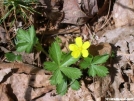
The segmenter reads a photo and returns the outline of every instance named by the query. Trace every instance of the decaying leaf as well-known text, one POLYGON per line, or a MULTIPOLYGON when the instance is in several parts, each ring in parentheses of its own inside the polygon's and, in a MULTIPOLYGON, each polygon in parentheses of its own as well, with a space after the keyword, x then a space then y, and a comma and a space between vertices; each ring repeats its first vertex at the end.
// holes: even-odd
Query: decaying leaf
POLYGON ((91 91, 94 96, 96 100, 99 99, 100 99, 107 96, 109 94, 107 93, 110 89, 110 87, 109 87, 111 80, 110 75, 107 76, 103 78, 94 78, 96 79, 92 84, 88 84, 88 89, 91 90, 91 91))
POLYGON ((122 85, 124 86, 120 89, 120 93, 122 96, 122 98, 133 98, 133 94, 131 92, 129 88, 129 83, 126 82, 122 85))
POLYGON ((118 27, 126 25, 134 25, 134 5, 133 7, 134 3, 133 0, 126 0, 128 1, 124 0, 116 0, 115 5, 114 3, 113 13, 113 17, 115 22, 115 26, 118 27))
POLYGON ((120 40, 118 39, 127 40, 126 36, 131 36, 132 35, 133 37, 134 33, 134 26, 124 26, 126 27, 122 27, 116 28, 112 30, 107 30, 104 34, 103 32, 103 36, 101 38, 100 37, 98 41, 99 43, 102 42, 106 42, 114 44, 118 42, 116 41, 120 40))
POLYGON ((48 75, 43 74, 45 73, 39 73, 38 75, 38 73, 35 75, 31 75, 30 80, 31 80, 29 84, 33 87, 37 88, 38 87, 49 87, 51 85, 49 80, 50 76, 48 75))
POLYGON ((120 57, 116 59, 119 61, 119 65, 122 66, 126 65, 129 60, 133 62, 134 62, 134 54, 133 56, 134 52, 133 42, 134 38, 134 26, 125 26, 127 27, 123 27, 117 28, 113 30, 109 30, 105 32, 103 36, 99 39, 99 42, 108 42, 116 46, 116 48, 118 48, 117 54, 117 57, 120 57))
POLYGON ((39 79, 38 77, 36 80, 36 78, 36 75, 32 75, 20 74, 14 74, 11 78, 11 86, 13 90, 13 92, 20 101, 24 101, 31 100, 42 95, 43 94, 44 94, 52 90, 53 88, 54 87, 50 85, 48 77, 49 76, 45 77, 47 81, 46 83, 45 79, 41 78, 41 77, 41 76, 43 77, 44 75, 43 74, 41 75, 40 76, 39 75, 40 79, 40 80, 37 80, 37 79, 39 79), (35 86, 34 84, 35 81, 35 86), (24 79, 25 77, 25 81, 24 79))
POLYGON ((10 71, 11 73, 11 68, 8 68, 0 70, 0 83, 3 79, 5 75, 6 76, 10 71))
POLYGON ((71 89, 68 90, 68 93, 61 98, 61 101, 93 101, 93 99, 91 93, 92 92, 89 92, 85 85, 83 81, 81 81, 81 88, 80 89, 76 91, 71 89), (73 95, 73 96, 72 97, 72 95, 73 95))
POLYGON ((100 55, 109 54, 110 55, 112 50, 111 45, 108 43, 101 43, 97 45, 91 45, 89 49, 90 53, 90 54, 95 55, 93 56, 100 55))
MULTIPOLYGON (((61 101, 59 100, 63 101, 61 100, 61 96, 57 95, 55 95, 55 91, 51 91, 53 92, 49 92, 45 94, 46 95, 39 97, 41 98, 39 98, 34 101, 61 101), (53 94, 54 94, 54 95, 53 96, 53 94)), ((64 99, 64 101, 65 101, 65 100, 64 99)))
POLYGON ((15 101, 9 97, 11 96, 8 96, 7 92, 8 90, 7 89, 7 85, 5 84, 0 84, 0 101, 15 101))
POLYGON ((130 83, 130 90, 133 95, 134 95, 134 83, 130 83))
POLYGON ((98 11, 98 9, 97 0, 81 0, 81 5, 84 12, 85 13, 89 16, 88 17, 92 18, 94 14, 95 15, 98 11))
POLYGON ((119 90, 120 86, 124 81, 123 77, 122 76, 120 68, 119 69, 118 65, 115 65, 117 70, 118 71, 116 75, 112 75, 114 79, 114 82, 112 83, 112 87, 114 90, 113 94, 112 92, 112 97, 117 98, 123 98, 123 97, 119 90))
POLYGON ((100 81, 97 81, 95 82, 90 85, 88 85, 88 89, 92 91, 95 96, 96 99, 100 97, 101 97, 101 89, 100 84, 101 86, 100 82, 101 83, 100 81))
POLYGON ((61 22, 64 23, 68 23, 72 24, 81 25, 85 24, 89 19, 90 18, 92 18, 98 11, 97 0, 64 0, 63 10, 65 15, 64 15, 65 17, 63 21, 61 22))
POLYGON ((68 23, 72 24, 81 25, 85 24, 88 19, 88 17, 80 8, 78 4, 78 1, 76 0, 64 0, 63 11, 64 11, 65 17, 63 21, 61 22, 64 23, 68 23))
POLYGON ((26 53, 22 53, 22 60, 24 63, 33 64, 34 64, 34 53, 29 53, 31 54, 26 53))
POLYGON ((13 76, 11 78, 11 86, 13 90, 13 92, 16 96, 18 100, 19 99, 21 101, 26 101, 26 99, 29 100, 31 99, 28 99, 30 97, 31 98, 31 92, 30 92, 32 88, 31 87, 30 88, 28 84, 29 82, 29 76, 24 74, 19 74, 21 75, 17 74, 13 74, 13 76))
MULTIPOLYGON (((9 77, 8 78, 4 83, 5 84, 10 84, 12 89, 12 91, 11 92, 15 94, 16 98, 20 100, 18 101, 27 101, 29 98, 29 100, 37 98, 42 95, 48 92, 49 92, 54 89, 54 86, 51 85, 49 81, 50 76, 49 73, 46 72, 46 74, 45 74, 45 70, 41 69, 28 65, 20 63, 1 63, 0 68, 2 69, 0 72, 3 72, 2 70, 9 70, 10 71, 12 67, 12 70, 17 70, 17 71, 13 73, 14 74, 9 77), (46 75, 47 74, 49 75, 46 75)), ((7 100, 3 100, 1 101, 5 101, 7 100)), ((7 92, 9 92, 8 90, 7 92)))
POLYGON ((123 73, 130 79, 128 80, 133 82, 133 68, 130 63, 128 67, 127 64, 131 61, 133 63, 134 63, 133 58, 134 58, 133 51, 134 49, 132 44, 134 39, 134 26, 125 26, 127 27, 123 27, 117 28, 113 30, 107 30, 99 40, 99 42, 107 42, 113 45, 114 46, 113 51, 117 53, 116 55, 116 59, 113 60, 114 65, 113 66, 113 70, 115 67, 116 71, 114 75, 111 71, 110 74, 111 72, 111 78, 113 78, 112 81, 111 87, 113 90, 111 92, 111 96, 112 98, 116 98, 131 97, 131 94, 130 89, 132 89, 133 88, 127 89, 130 88, 125 85, 122 84, 126 84, 127 81, 123 75, 123 73), (126 69, 126 68, 130 68, 131 69, 126 69), (121 70, 124 69, 123 71, 121 70))

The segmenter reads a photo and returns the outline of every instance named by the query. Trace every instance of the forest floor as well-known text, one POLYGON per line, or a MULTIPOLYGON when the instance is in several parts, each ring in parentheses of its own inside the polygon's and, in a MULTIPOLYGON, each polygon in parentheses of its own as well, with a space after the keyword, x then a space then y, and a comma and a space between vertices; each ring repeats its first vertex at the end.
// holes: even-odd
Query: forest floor
POLYGON ((110 100, 119 101, 134 101, 134 7, 134 3, 130 0, 65 0, 41 0, 37 3, 33 0, 32 5, 28 6, 26 4, 26 9, 20 9, 19 6, 20 2, 12 1, 17 3, 15 5, 16 9, 9 0, 6 5, 3 4, 2 0, 1 0, 0 7, 0 60, 0 101, 112 101, 110 100), (76 37, 82 37, 83 41, 88 41, 92 44, 89 48, 89 54, 92 54, 94 56, 108 54, 111 56, 105 64, 109 72, 105 77, 101 77, 97 76, 93 77, 86 74, 80 79, 80 90, 73 90, 69 87, 66 94, 62 96, 56 93, 56 87, 50 84, 50 80, 52 73, 44 69, 43 63, 49 60, 48 54, 49 48, 54 41, 59 37, 61 50, 65 53, 69 51, 69 44, 73 43, 76 37), (33 49, 30 53, 20 52, 16 52, 16 38, 17 32, 19 28, 26 30, 32 25, 35 27, 36 35, 41 45, 47 54, 33 49), (22 61, 10 61, 11 60, 17 60, 21 54, 22 58, 22 61), (6 56, 7 53, 14 53, 9 58, 9 60, 6 56), (9 11, 9 15, 5 19, 3 18, 7 13, 9 11), (23 10, 24 11, 28 9, 25 16, 23 10), (36 12, 32 11, 31 8, 33 8, 36 12))

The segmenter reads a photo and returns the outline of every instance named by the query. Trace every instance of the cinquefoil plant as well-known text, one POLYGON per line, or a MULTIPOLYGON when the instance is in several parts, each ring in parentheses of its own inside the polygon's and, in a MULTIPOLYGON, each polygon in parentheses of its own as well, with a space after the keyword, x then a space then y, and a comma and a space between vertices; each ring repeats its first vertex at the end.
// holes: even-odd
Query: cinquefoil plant
POLYGON ((59 94, 64 95, 66 93, 68 85, 68 81, 71 86, 71 88, 76 90, 79 89, 80 85, 78 81, 76 80, 79 79, 81 77, 82 73, 83 72, 79 71, 81 70, 75 67, 70 65, 77 63, 76 62, 78 61, 78 58, 74 58, 69 54, 65 54, 61 51, 59 43, 56 41, 53 43, 52 43, 51 47, 49 49, 49 54, 52 61, 45 62, 44 64, 44 68, 52 72, 53 74, 51 78, 50 79, 51 84, 56 85, 58 95, 59 94))
MULTIPOLYGON (((89 41, 83 42, 81 37, 77 37, 75 40, 75 44, 70 44, 69 47, 69 49, 73 52, 63 53, 61 50, 58 39, 54 42, 52 44, 49 48, 49 55, 50 61, 48 61, 44 62, 44 69, 48 70, 52 72, 52 77, 51 75, 50 81, 52 85, 56 85, 56 90, 58 94, 64 95, 67 91, 68 87, 70 87, 75 90, 78 90, 80 87, 79 79, 85 74, 82 74, 83 69, 87 69, 87 71, 88 75, 93 77, 97 76, 101 77, 105 76, 109 73, 108 70, 103 64, 108 60, 109 56, 108 54, 104 55, 93 56, 89 53, 88 49, 90 45, 90 43, 89 41), (79 61, 79 65, 76 65, 76 62, 79 61), (81 58, 81 56, 83 57, 85 58, 81 58)), ((34 46, 37 50, 44 52, 46 54, 47 54, 44 50, 39 42, 37 37, 36 36, 35 30, 33 26, 32 26, 27 30, 19 29, 17 33, 16 40, 17 38, 16 47, 17 51, 21 52, 25 52, 29 53, 32 52, 34 46)), ((6 56, 9 61, 20 61, 21 59, 20 55, 15 55, 11 53, 7 53, 6 56)))
POLYGON ((49 54, 51 59, 52 60, 44 63, 44 68, 52 72, 52 76, 50 79, 51 84, 56 85, 58 95, 59 94, 63 95, 66 93, 68 86, 66 85, 70 85, 73 89, 77 90, 80 88, 80 84, 78 81, 82 74, 82 70, 84 69, 88 69, 88 74, 93 77, 98 75, 100 77, 106 76, 108 72, 108 69, 104 66, 103 65, 107 60, 109 57, 109 55, 101 55, 93 57, 93 56, 89 54, 88 49, 90 45, 90 42, 86 41, 87 42, 82 42, 82 38, 81 37, 77 37, 75 40, 75 44, 71 44, 69 45, 69 49, 72 51, 70 55, 70 53, 66 53, 66 54, 61 51, 58 41, 53 42, 50 48, 49 49, 49 54), (80 69, 76 68, 77 67, 72 67, 72 64, 77 64, 75 63, 79 60, 80 62, 80 69), (84 58, 81 62, 81 56, 85 57, 84 58))

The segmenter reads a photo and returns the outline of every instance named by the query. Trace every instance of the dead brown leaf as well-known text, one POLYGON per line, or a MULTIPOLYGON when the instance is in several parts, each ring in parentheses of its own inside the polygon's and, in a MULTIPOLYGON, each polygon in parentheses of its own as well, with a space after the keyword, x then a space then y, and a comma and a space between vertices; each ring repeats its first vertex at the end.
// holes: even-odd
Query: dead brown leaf
MULTIPOLYGON (((53 91, 51 92, 46 93, 44 96, 43 96, 35 100, 36 101, 62 101, 61 98, 61 96, 57 95, 52 95, 56 93, 53 91)), ((65 99, 63 100, 65 101, 65 99)))
POLYGON ((116 46, 117 49, 118 47, 118 51, 115 53, 117 53, 117 57, 121 57, 116 59, 120 62, 119 63, 120 66, 124 66, 126 65, 128 61, 130 61, 134 63, 134 50, 133 52, 134 48, 133 46, 134 34, 134 26, 125 26, 127 27, 123 27, 117 28, 113 30, 107 30, 104 34, 99 40, 99 42, 107 42, 112 44, 116 46))
POLYGON ((53 89, 53 85, 52 87, 49 82, 49 78, 48 76, 44 78, 41 78, 45 75, 44 74, 40 75, 39 74, 36 79, 36 76, 37 75, 33 75, 19 74, 13 74, 10 79, 11 81, 11 86, 13 90, 13 92, 20 101, 25 101, 33 99, 38 97, 52 90, 53 89), (25 81, 24 79, 25 77, 25 81))
MULTIPOLYGON (((112 93, 112 97, 115 98, 123 98, 123 96, 120 92, 119 90, 120 86, 124 81, 123 77, 122 76, 121 71, 118 65, 116 65, 116 68, 118 72, 115 77, 114 80, 114 82, 112 84, 112 88, 114 89, 114 93, 112 93)), ((113 74, 113 76, 114 76, 114 75, 113 74)))
POLYGON ((113 12, 113 17, 115 22, 115 26, 118 27, 126 25, 134 25, 134 5, 133 7, 134 3, 133 0, 126 0, 128 1, 124 0, 117 0, 114 5, 113 12))
MULTIPOLYGON (((45 72, 45 70, 39 68, 33 67, 33 66, 20 63, 1 63, 0 68, 0 69, 4 70, 5 69, 9 69, 15 71, 11 76, 7 77, 6 81, 3 83, 6 84, 11 85, 11 87, 13 91, 12 93, 15 94, 16 98, 20 100, 18 101, 26 101, 38 98, 39 97, 42 95, 47 93, 53 90, 54 89, 56 88, 50 84, 49 79, 52 76, 48 73, 50 72, 45 72)), ((9 92, 8 90, 7 92, 9 92)))
POLYGON ((8 90, 7 89, 6 84, 0 84, 0 101, 15 101, 9 97, 7 93, 8 90))
POLYGON ((80 8, 77 0, 64 0, 63 10, 64 12, 64 16, 65 16, 62 22, 63 23, 68 23, 72 24, 81 25, 85 24, 88 19, 88 17, 80 8))
POLYGON ((26 99, 29 100, 28 98, 25 99, 25 94, 28 94, 26 96, 32 96, 30 94, 32 93, 28 92, 30 93, 26 93, 32 89, 31 87, 28 87, 29 77, 28 75, 22 74, 13 74, 13 76, 11 78, 11 86, 13 90, 13 92, 16 96, 18 100, 19 99, 21 101, 26 101, 26 99))
POLYGON ((8 68, 0 70, 0 83, 6 75, 10 72, 11 72, 11 68, 8 68))
POLYGON ((81 0, 81 4, 83 5, 81 5, 84 12, 85 13, 89 16, 88 17, 92 18, 94 14, 95 15, 98 11, 98 9, 97 0, 81 0))
POLYGON ((109 54, 110 56, 112 49, 109 43, 101 43, 97 45, 91 45, 89 49, 90 54, 95 55, 93 56, 97 55, 100 55, 109 54))
POLYGON ((129 86, 130 88, 130 84, 127 82, 126 82, 122 85, 125 87, 121 90, 121 94, 123 95, 123 98, 133 98, 133 94, 131 93, 132 89, 130 90, 129 86))
POLYGON ((133 95, 134 95, 134 83, 130 83, 130 90, 133 95))
POLYGON ((78 90, 77 91, 73 90, 70 88, 69 89, 66 95, 65 95, 61 98, 62 100, 60 101, 93 101, 93 99, 91 95, 91 92, 89 92, 85 85, 83 81, 81 81, 81 88, 78 90))

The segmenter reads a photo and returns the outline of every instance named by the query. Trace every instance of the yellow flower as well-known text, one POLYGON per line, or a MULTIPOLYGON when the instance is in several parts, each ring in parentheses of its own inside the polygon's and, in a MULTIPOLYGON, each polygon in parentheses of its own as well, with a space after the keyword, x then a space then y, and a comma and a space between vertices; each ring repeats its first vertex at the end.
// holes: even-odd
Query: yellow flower
POLYGON ((84 42, 83 44, 82 39, 81 37, 77 37, 75 40, 75 44, 71 44, 70 43, 69 48, 72 52, 71 55, 75 58, 77 58, 81 56, 81 53, 83 57, 87 57, 89 54, 87 49, 89 48, 90 44, 90 42, 88 41, 84 42))

